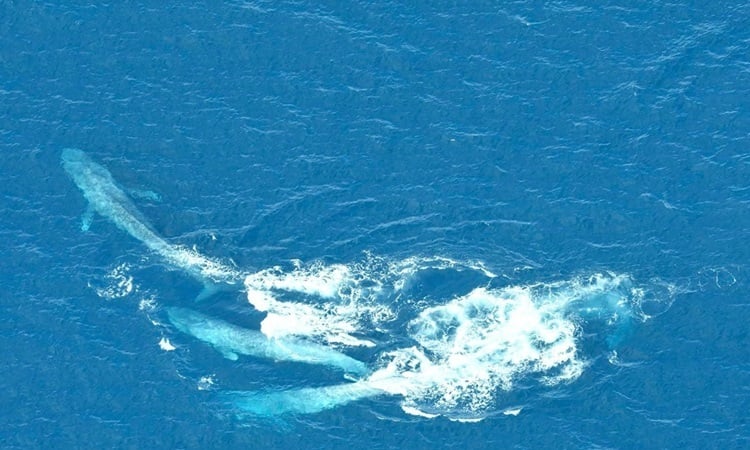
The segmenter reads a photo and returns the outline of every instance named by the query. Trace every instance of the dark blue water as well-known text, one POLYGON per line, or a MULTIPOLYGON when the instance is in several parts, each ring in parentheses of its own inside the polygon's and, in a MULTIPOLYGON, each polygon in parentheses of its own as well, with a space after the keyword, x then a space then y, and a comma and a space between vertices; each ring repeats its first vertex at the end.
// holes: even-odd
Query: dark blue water
POLYGON ((444 2, 341 2, 111 3, 0 1, 0 179, 2 183, 0 289, 0 446, 7 448, 742 448, 750 447, 750 308, 747 260, 750 250, 750 2, 475 2, 467 6, 444 2), (173 249, 203 255, 237 275, 239 282, 196 304, 202 280, 105 217, 95 216, 87 233, 80 230, 86 194, 61 165, 62 149, 77 147, 108 172, 147 223, 173 249), (169 323, 165 307, 181 306, 254 332, 295 336, 364 361, 374 374, 356 378, 322 365, 242 355, 235 361, 169 323), (377 392, 354 399, 340 392, 321 400, 324 386, 364 386, 377 392))

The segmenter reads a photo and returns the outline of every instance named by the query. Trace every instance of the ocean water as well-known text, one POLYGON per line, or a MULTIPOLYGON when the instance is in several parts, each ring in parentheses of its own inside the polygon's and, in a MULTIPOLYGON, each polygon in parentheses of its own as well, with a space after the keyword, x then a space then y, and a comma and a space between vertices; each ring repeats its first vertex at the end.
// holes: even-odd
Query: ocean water
POLYGON ((750 370, 750 245, 750 2, 303 2, 39 2, 0 1, 0 243, 0 356, 0 447, 5 448, 367 448, 750 448, 750 370))

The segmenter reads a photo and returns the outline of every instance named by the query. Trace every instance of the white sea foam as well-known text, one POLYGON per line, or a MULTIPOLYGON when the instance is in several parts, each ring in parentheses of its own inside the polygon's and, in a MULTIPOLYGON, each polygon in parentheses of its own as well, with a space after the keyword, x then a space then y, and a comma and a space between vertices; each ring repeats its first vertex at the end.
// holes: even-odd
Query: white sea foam
POLYGON ((212 389, 215 384, 215 378, 214 380, 215 375, 211 374, 213 375, 202 376, 199 380, 197 384, 197 389, 200 390, 208 390, 212 389))
POLYGON ((280 337, 286 335, 297 335, 320 339, 328 343, 351 346, 375 346, 374 342, 360 336, 377 329, 396 318, 396 306, 393 301, 419 271, 434 269, 474 270, 488 278, 497 277, 480 262, 462 262, 440 257, 413 257, 396 261, 390 261, 367 254, 364 261, 357 263, 328 265, 318 262, 306 265, 299 261, 293 261, 290 270, 277 266, 245 276, 245 285, 249 301, 256 309, 269 313, 261 325, 261 331, 269 337, 280 337))
POLYGON ((521 413, 523 408, 522 407, 519 407, 515 408, 510 408, 506 409, 503 411, 503 415, 510 416, 517 416, 521 413))
POLYGON ((590 325, 605 327, 610 334, 620 333, 632 321, 638 300, 626 275, 597 275, 564 282, 529 286, 511 286, 500 289, 479 288, 443 304, 425 309, 408 324, 409 335, 419 344, 413 347, 393 351, 383 356, 387 366, 372 376, 404 381, 393 383, 395 390, 388 385, 378 385, 390 393, 403 395, 406 412, 437 413, 464 420, 480 419, 497 404, 498 395, 513 390, 519 382, 552 385, 573 381, 582 374, 587 365, 587 357, 581 349, 582 330, 590 325))
POLYGON ((292 335, 296 336, 317 337, 329 343, 350 346, 360 346, 372 347, 376 344, 370 340, 355 336, 360 330, 349 318, 357 313, 345 312, 346 307, 326 306, 322 307, 293 302, 284 302, 278 301, 264 292, 248 289, 248 297, 250 301, 257 309, 267 312, 267 317, 261 322, 261 332, 270 338, 279 338, 292 335), (254 303, 256 299, 261 299, 262 303, 254 303))
POLYGON ((233 283, 241 281, 244 274, 230 265, 216 259, 202 255, 195 247, 189 248, 179 245, 171 247, 171 252, 167 253, 168 259, 172 259, 180 267, 193 267, 197 268, 202 277, 217 283, 233 283))
POLYGON ((169 339, 162 337, 159 343, 159 346, 162 350, 167 351, 173 351, 177 348, 169 341, 169 339))
POLYGON ((130 266, 124 263, 114 268, 111 272, 104 276, 105 285, 99 287, 89 282, 89 287, 93 288, 99 297, 110 300, 125 297, 132 293, 135 287, 133 281, 133 277, 129 274, 130 266))
POLYGON ((366 332, 365 326, 384 322, 393 318, 393 313, 387 304, 378 301, 383 288, 383 281, 372 277, 372 272, 366 264, 353 265, 313 263, 307 266, 294 260, 292 269, 286 272, 280 267, 274 267, 246 276, 245 283, 249 302, 257 309, 269 313, 261 325, 261 331, 269 337, 280 337, 286 335, 294 335, 318 338, 328 343, 351 346, 375 346, 374 342, 357 335, 366 332), (289 293, 301 294, 291 299, 289 293))
POLYGON ((482 414, 493 406, 497 392, 512 390, 519 379, 536 376, 545 384, 553 384, 578 378, 586 364, 577 350, 576 339, 578 325, 560 310, 566 305, 556 301, 539 301, 529 288, 512 287, 498 291, 479 288, 444 305, 428 308, 409 324, 409 334, 421 345, 392 352, 385 357, 390 360, 385 370, 409 380, 403 403, 409 411, 415 409, 469 419, 482 414))
POLYGON ((246 276, 245 284, 257 289, 266 291, 273 290, 280 290, 298 292, 310 295, 314 295, 328 299, 333 298, 340 290, 345 283, 353 279, 353 275, 350 268, 342 264, 335 264, 327 266, 321 263, 316 263, 306 267, 298 260, 293 260, 294 269, 288 272, 284 271, 280 265, 246 276))
MULTIPOLYGON (((156 308, 157 304, 156 299, 152 296, 148 296, 143 298, 139 301, 138 310, 148 313, 149 312, 153 312, 156 308)), ((158 322, 153 324, 158 325, 158 322)))
POLYGON ((404 406, 465 418, 480 417, 494 405, 498 394, 513 390, 519 381, 553 385, 572 381, 579 377, 587 365, 587 356, 581 350, 582 328, 596 323, 608 328, 610 333, 619 333, 623 327, 627 327, 633 315, 634 298, 628 277, 609 274, 580 278, 565 282, 527 286, 512 286, 495 290, 480 288, 446 303, 424 310, 409 325, 409 333, 420 345, 412 348, 391 352, 386 370, 411 380, 410 391, 405 395, 404 406))
MULTIPOLYGON (((515 389, 519 384, 549 386, 575 381, 587 367, 589 359, 600 354, 587 354, 586 340, 593 335, 604 341, 600 346, 617 344, 634 322, 647 320, 649 316, 641 312, 645 289, 635 286, 628 276, 609 273, 578 277, 562 282, 512 286, 496 289, 477 287, 466 294, 416 312, 406 326, 406 332, 415 345, 382 353, 379 364, 381 368, 365 379, 344 385, 262 394, 242 394, 244 409, 252 398, 252 414, 311 413, 367 397, 382 395, 400 396, 404 412, 425 417, 443 415, 453 420, 468 421, 480 420, 502 407, 502 395, 515 389)), ((457 262, 441 259, 415 260, 388 265, 379 276, 379 290, 392 289, 427 265, 456 268, 457 262)), ((269 296, 264 304, 286 318, 309 315, 308 305, 281 302, 273 297, 273 287, 259 292, 269 296)), ((332 313, 315 318, 322 321, 311 328, 316 334, 325 332, 314 327, 339 323, 340 329, 335 333, 357 331, 356 314, 336 316, 332 313)), ((320 282, 310 269, 295 268, 302 271, 296 280, 307 279, 318 287, 320 282)), ((344 270, 336 272, 349 274, 335 278, 339 287, 351 280, 351 268, 344 270)), ((520 413, 520 408, 508 408, 502 413, 512 415, 520 413)), ((294 328, 300 324, 285 321, 280 327, 294 328)), ((339 299, 338 291, 327 299, 339 299)), ((659 290, 668 296, 673 289, 659 290)), ((671 298, 663 298, 662 302, 671 303, 671 298)), ((327 302, 314 308, 325 308, 327 302)), ((282 286, 271 283, 263 286, 282 286)), ((296 286, 293 282, 283 286, 296 286)))
POLYGON ((319 263, 305 267, 295 260, 293 270, 286 272, 280 267, 274 267, 246 276, 245 283, 249 302, 258 310, 268 313, 261 325, 261 331, 268 337, 280 337, 288 335, 319 337, 329 343, 353 346, 374 346, 374 342, 354 336, 359 330, 357 316, 363 314, 367 306, 352 299, 344 299, 341 294, 344 284, 352 282, 354 277, 349 268, 343 265, 326 266, 319 263), (313 304, 292 300, 280 301, 276 296, 279 291, 292 292, 317 297, 313 304))
POLYGON ((401 260, 390 262, 388 270, 390 275, 395 275, 399 286, 404 282, 409 280, 412 276, 420 271, 431 269, 439 269, 444 270, 448 269, 465 270, 472 270, 481 273, 488 278, 496 278, 498 275, 489 270, 482 261, 460 261, 449 258, 436 256, 430 257, 411 257, 401 260))

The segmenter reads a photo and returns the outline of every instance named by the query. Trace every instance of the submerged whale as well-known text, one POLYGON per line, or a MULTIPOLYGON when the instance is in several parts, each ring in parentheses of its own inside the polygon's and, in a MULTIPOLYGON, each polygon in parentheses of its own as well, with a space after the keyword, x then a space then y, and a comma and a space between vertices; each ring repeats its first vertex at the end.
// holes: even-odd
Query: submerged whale
POLYGON ((82 192, 89 203, 88 209, 84 214, 82 229, 87 230, 94 212, 98 213, 109 220, 118 227, 143 243, 150 249, 162 257, 170 264, 183 270, 204 285, 203 291, 199 294, 198 299, 206 298, 218 290, 217 283, 233 285, 239 283, 239 276, 230 268, 186 248, 170 244, 154 231, 128 196, 117 184, 107 169, 95 162, 80 149, 68 148, 62 150, 62 166, 82 192))
POLYGON ((280 361, 290 361, 324 365, 337 368, 347 373, 357 375, 365 375, 370 371, 364 363, 329 347, 293 337, 273 338, 269 339, 259 331, 249 330, 218 319, 210 317, 190 309, 178 307, 168 307, 167 312, 169 320, 175 328, 204 342, 214 347, 228 359, 237 360, 239 354, 256 357, 267 358, 280 361))
POLYGON ((293 389, 274 391, 229 391, 221 393, 220 397, 237 409, 237 413, 241 416, 250 416, 272 418, 285 415, 296 415, 317 413, 356 401, 391 394, 389 391, 368 380, 362 380, 355 382, 321 387, 293 389))

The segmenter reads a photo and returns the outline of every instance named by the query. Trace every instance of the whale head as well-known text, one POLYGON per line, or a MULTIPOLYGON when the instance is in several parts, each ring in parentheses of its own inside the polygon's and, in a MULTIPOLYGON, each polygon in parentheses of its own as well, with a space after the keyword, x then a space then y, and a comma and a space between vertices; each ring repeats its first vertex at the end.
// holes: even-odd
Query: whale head
MULTIPOLYGON (((66 148, 62 150, 61 159, 62 166, 68 174, 80 188, 85 192, 92 192, 98 189, 107 189, 116 185, 109 172, 102 166, 93 161, 89 156, 80 149, 72 148, 66 148)), ((109 189, 112 196, 118 195, 118 189, 109 189)))
POLYGON ((62 152, 61 158, 63 166, 69 173, 81 172, 85 167, 89 167, 94 163, 82 150, 73 148, 65 148, 62 152))

